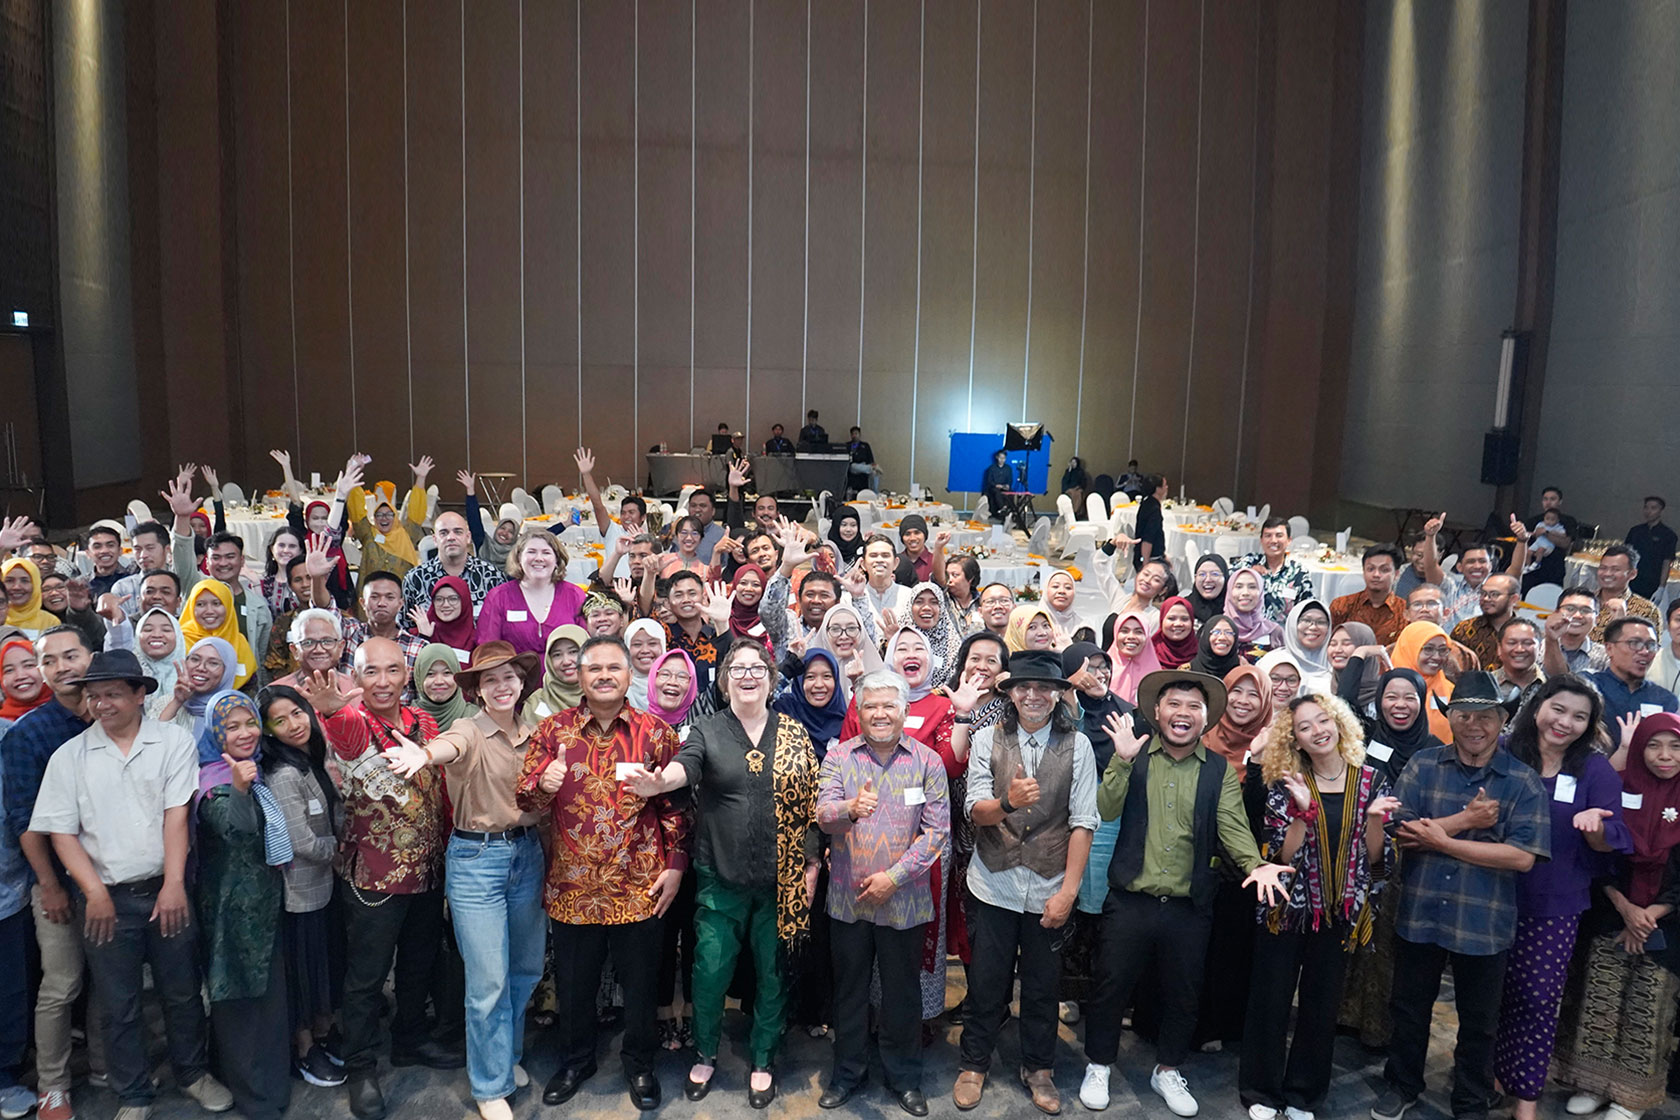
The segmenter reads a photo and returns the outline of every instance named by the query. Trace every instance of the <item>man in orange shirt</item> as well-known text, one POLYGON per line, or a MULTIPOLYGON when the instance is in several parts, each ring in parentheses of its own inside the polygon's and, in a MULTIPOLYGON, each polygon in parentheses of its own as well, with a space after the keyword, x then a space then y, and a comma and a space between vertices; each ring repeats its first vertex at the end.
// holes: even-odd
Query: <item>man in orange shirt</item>
POLYGON ((1406 624, 1406 602, 1393 594, 1393 587, 1402 559, 1398 549, 1390 545, 1373 545, 1365 550, 1362 561, 1365 591, 1337 597, 1331 604, 1332 625, 1337 626, 1350 621, 1363 623, 1371 628, 1378 644, 1391 645, 1406 624))

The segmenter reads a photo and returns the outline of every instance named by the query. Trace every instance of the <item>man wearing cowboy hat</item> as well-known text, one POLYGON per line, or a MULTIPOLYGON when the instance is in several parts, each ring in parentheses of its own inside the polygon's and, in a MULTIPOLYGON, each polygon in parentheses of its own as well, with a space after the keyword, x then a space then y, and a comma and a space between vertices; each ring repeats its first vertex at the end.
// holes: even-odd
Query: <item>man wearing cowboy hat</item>
POLYGON ((972 957, 961 1047, 961 1069, 953 1090, 953 1101, 960 1110, 972 1109, 980 1102, 999 1029, 1007 1018, 1019 954, 1021 1077, 1035 1106, 1050 1115, 1060 1112, 1060 1097, 1051 1075, 1056 1038, 1062 948, 1097 823, 1096 776, 1092 747, 1059 700, 1070 683, 1062 672, 1060 655, 1050 650, 1013 653, 998 685, 1011 702, 999 723, 974 734, 970 745, 965 806, 975 829, 975 851, 967 876, 974 903, 970 918, 972 957))
POLYGON ((1156 970, 1162 981, 1163 1011, 1151 1086, 1177 1116, 1194 1116, 1199 1109, 1179 1068, 1188 1056, 1198 1010, 1221 858, 1232 860, 1270 903, 1280 896, 1287 867, 1264 862, 1248 826, 1238 777, 1218 752, 1206 749, 1201 734, 1223 714, 1226 696, 1220 679, 1186 669, 1149 673, 1138 685, 1138 711, 1147 715, 1154 734, 1140 734, 1131 716, 1109 715, 1104 726, 1115 747, 1096 799, 1102 818, 1122 822, 1108 876, 1110 890, 1104 906, 1096 992, 1088 1012, 1087 1044, 1088 1066, 1079 1099, 1090 1110, 1108 1107, 1110 1070, 1117 1055, 1121 1016, 1145 970, 1156 970))
POLYGON ((179 726, 144 718, 144 698, 157 687, 130 650, 95 653, 78 684, 96 723, 55 752, 46 767, 29 830, 52 835, 53 849, 74 883, 93 990, 105 1025, 107 1077, 125 1112, 145 1116, 155 1096, 141 1018, 142 969, 147 965, 163 1003, 171 1062, 178 1084, 207 1111, 230 1110, 233 1097, 209 1072, 197 945, 185 883, 190 808, 198 786, 199 755, 191 734, 179 726))

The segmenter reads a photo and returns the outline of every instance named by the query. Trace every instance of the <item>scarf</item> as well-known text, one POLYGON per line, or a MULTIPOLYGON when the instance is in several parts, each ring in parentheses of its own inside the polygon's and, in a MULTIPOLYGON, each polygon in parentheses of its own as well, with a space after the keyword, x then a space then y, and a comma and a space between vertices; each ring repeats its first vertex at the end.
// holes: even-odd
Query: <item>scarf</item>
POLYGON ((1294 693, 1297 697, 1305 694, 1306 677, 1301 672, 1300 666, 1286 649, 1275 649, 1261 657, 1255 666, 1268 676, 1268 695, 1270 691, 1270 674, 1275 667, 1286 664, 1294 668, 1301 677, 1301 682, 1294 693))
MULTIPOLYGON (((885 652, 885 661, 887 666, 904 675, 897 667, 896 660, 897 646, 907 637, 922 641, 926 646, 926 640, 922 633, 909 625, 902 625, 889 638, 885 652)), ((931 658, 930 649, 927 670, 920 682, 911 682, 905 677, 909 690, 909 702, 913 704, 929 695, 934 687, 933 679, 937 668, 931 658)))
POLYGON ((203 733, 207 718, 207 703, 221 692, 234 689, 237 670, 232 647, 223 638, 205 637, 192 644, 188 650, 188 656, 201 649, 206 649, 215 654, 222 662, 223 672, 221 680, 208 692, 191 694, 182 705, 182 710, 194 717, 193 734, 198 735, 203 733))
POLYGON ((1216 616, 1223 613, 1225 592, 1229 571, 1228 566, 1223 557, 1211 553, 1200 558, 1194 567, 1188 596, 1198 628, 1203 627, 1216 616), (1221 589, 1211 598, 1203 597, 1195 587, 1194 576, 1205 566, 1210 564, 1218 568, 1221 576, 1221 589))
POLYGON ((1450 700, 1453 688, 1444 671, 1437 671, 1432 677, 1423 675, 1418 668, 1418 656, 1422 646, 1435 637, 1446 637, 1445 631, 1436 624, 1428 622, 1415 622, 1407 625, 1398 636, 1392 655, 1392 662, 1395 667, 1410 669, 1417 673, 1424 682, 1424 711, 1428 718, 1429 729, 1443 744, 1452 741, 1452 731, 1444 707, 1450 700))
POLYGON ((949 599, 942 588, 930 581, 923 581, 911 587, 910 606, 905 609, 906 621, 922 635, 933 657, 933 667, 929 675, 930 684, 935 687, 949 683, 961 683, 955 681, 958 668, 953 654, 961 642, 961 636, 953 614, 949 599), (932 630, 923 630, 914 623, 914 600, 924 591, 933 593, 940 607, 932 630))
POLYGON ((1191 629, 1184 638, 1175 640, 1167 637, 1162 629, 1157 629, 1151 640, 1157 658, 1162 668, 1179 669, 1186 665, 1197 655, 1200 647, 1195 627, 1194 607, 1186 597, 1176 596, 1168 599, 1161 605, 1160 618, 1163 624, 1169 611, 1176 605, 1182 605, 1190 613, 1191 629))
POLYGON ((547 670, 549 657, 558 641, 567 640, 580 647, 589 639, 586 630, 575 624, 566 624, 557 628, 547 639, 542 666, 544 672, 543 687, 527 699, 523 712, 525 720, 534 725, 546 717, 577 706, 582 700, 581 681, 563 682, 558 674, 547 670))
POLYGON ((1027 649, 1027 627, 1032 620, 1041 615, 1051 622, 1053 632, 1051 649, 1057 649, 1066 644, 1065 636, 1061 634, 1051 611, 1041 603, 1030 603, 1016 606, 1012 610, 1005 631, 1005 642, 1010 652, 1014 653, 1027 649))
MULTIPOLYGON (((352 501, 364 510, 370 533, 374 542, 388 554, 411 567, 418 566, 420 562, 417 550, 397 507, 395 485, 388 481, 377 482, 370 494, 361 494, 359 503, 355 501, 360 490, 352 493, 352 501), (380 506, 388 506, 396 517, 390 533, 381 533, 374 518, 380 506)), ((411 509, 418 494, 420 503, 420 517, 424 516, 427 498, 424 491, 417 488, 410 495, 411 509)))
POLYGON ((134 651, 145 673, 158 682, 158 686, 148 698, 148 715, 154 716, 167 701, 174 688, 178 673, 177 664, 186 656, 186 646, 180 624, 177 619, 163 607, 153 607, 142 614, 134 623, 135 643, 134 651), (174 648, 162 657, 155 659, 148 656, 140 639, 140 630, 153 615, 166 620, 175 634, 174 648), (150 703, 158 700, 156 708, 150 703))
MULTIPOLYGON (((807 638, 807 651, 818 649, 828 650, 840 663, 840 655, 835 651, 829 636, 829 625, 844 615, 861 628, 855 642, 855 655, 860 661, 865 675, 883 667, 880 653, 864 625, 860 610, 846 603, 838 603, 827 611, 821 623, 807 638)), ((843 667, 839 675, 842 697, 849 702, 852 694, 852 682, 843 667)))
MULTIPOLYGON (((208 705, 208 716, 198 738, 200 809, 212 798, 215 788, 232 785, 231 767, 223 757, 226 747, 225 723, 236 711, 245 710, 260 724, 260 712, 254 700, 240 692, 224 690, 212 695, 208 705)), ((282 866, 293 862, 294 852, 284 813, 275 797, 265 784, 259 767, 258 775, 249 790, 257 803, 263 824, 264 860, 269 866, 282 866)), ((262 751, 262 739, 260 733, 251 761, 260 762, 262 751)))
POLYGON ((1316 599, 1308 599, 1297 603, 1289 612, 1283 631, 1284 648, 1290 653, 1302 676, 1302 693, 1334 694, 1334 678, 1327 651, 1331 630, 1330 613, 1327 607, 1316 599), (1309 650, 1301 642, 1298 634, 1300 618, 1308 608, 1317 608, 1325 617, 1325 638, 1317 650, 1309 650))
POLYGON ((1275 643, 1281 640, 1281 630, 1278 625, 1264 614, 1263 594, 1264 580, 1258 568, 1238 568, 1227 581, 1223 613, 1236 625, 1239 643, 1252 645, 1262 638, 1275 643), (1237 575, 1245 571, 1251 573, 1260 584, 1262 591, 1261 601, 1251 612, 1237 611, 1231 600, 1231 586, 1237 575))
POLYGON ((842 505, 835 515, 827 538, 836 548, 843 564, 849 565, 855 561, 860 553, 865 542, 859 514, 854 508, 842 505), (848 520, 856 524, 859 532, 849 541, 840 536, 839 527, 842 522, 848 520))
POLYGON ((1423 716, 1428 700, 1427 688, 1422 677, 1412 669, 1396 668, 1381 674, 1376 685, 1376 714, 1372 725, 1376 740, 1390 747, 1393 753, 1390 759, 1383 763, 1393 775, 1398 775, 1415 752, 1428 747, 1442 745, 1442 741, 1430 733, 1429 723, 1423 716), (1419 716, 1404 731, 1389 724, 1381 708, 1380 699, 1392 680, 1400 680, 1410 685, 1415 691, 1420 704, 1419 716))
MULTIPOLYGON (((638 674, 633 656, 630 661, 631 677, 627 700, 632 707, 647 710, 650 692, 652 665, 649 674, 638 674)), ((632 638, 639 633, 647 633, 659 640, 662 658, 665 651, 665 633, 662 625, 653 619, 641 618, 631 623, 623 635, 626 645, 630 645, 632 638)), ((656 657, 655 666, 660 658, 656 657)))
POLYGON ((1248 678, 1260 693, 1259 707, 1250 719, 1242 723, 1236 721, 1228 705, 1217 724, 1204 734, 1203 743, 1226 758, 1241 779, 1246 775, 1245 761, 1252 742, 1271 722, 1273 711, 1269 680, 1261 669, 1252 665, 1240 664, 1225 675, 1223 681, 1228 695, 1238 682, 1248 678))
POLYGON ((456 649, 448 644, 434 640, 422 648, 416 658, 412 673, 412 684, 415 697, 415 706, 433 717, 440 732, 447 730, 459 719, 470 717, 474 709, 466 699, 458 683, 454 685, 451 694, 443 701, 431 700, 423 686, 430 671, 437 663, 448 664, 452 676, 460 671, 461 665, 456 649))
POLYGON ((805 654, 801 672, 772 704, 776 710, 796 720, 805 728, 820 756, 825 754, 827 744, 839 737, 847 710, 846 701, 842 698, 838 683, 841 673, 833 654, 824 649, 812 649, 805 654), (826 705, 818 708, 808 700, 804 693, 805 673, 816 660, 826 661, 838 684, 826 705))
POLYGON ((783 950, 791 959, 797 957, 809 939, 811 928, 810 906, 805 885, 805 839, 816 818, 818 778, 815 754, 806 730, 794 719, 772 712, 774 738, 771 763, 777 851, 777 934, 783 950))
MULTIPOLYGON (((342 550, 339 534, 330 528, 324 534, 328 543, 327 552, 334 562, 336 579, 329 580, 335 585, 346 588, 350 587, 350 576, 348 562, 342 550)), ((309 515, 314 508, 319 507, 330 514, 332 506, 328 503, 320 500, 312 500, 304 506, 303 522, 306 534, 304 543, 308 542, 307 530, 309 515)))
MULTIPOLYGON (((1377 683, 1382 671, 1380 663, 1374 659, 1364 659, 1363 671, 1354 700, 1355 711, 1363 711, 1377 696, 1377 683)), ((1357 649, 1376 644, 1374 631, 1364 623, 1350 621, 1333 628, 1332 638, 1339 632, 1344 632, 1357 649)))
POLYGON ((649 680, 654 681, 665 662, 678 658, 689 672, 689 685, 685 696, 676 708, 666 708, 662 705, 656 686, 650 687, 645 710, 673 728, 680 728, 687 720, 698 694, 697 671, 692 657, 682 649, 669 650, 655 661, 650 669, 649 680))
POLYGON ((1223 679, 1242 662, 1239 650, 1239 641, 1234 635, 1231 649, 1223 656, 1213 653, 1209 638, 1216 622, 1226 622, 1235 633, 1236 624, 1222 613, 1214 615, 1203 623, 1198 640, 1198 651, 1190 666, 1191 670, 1223 679))
POLYGON ((471 590, 463 578, 446 575, 439 579, 433 587, 431 596, 435 599, 437 591, 446 587, 454 590, 461 600, 461 611, 458 617, 450 622, 441 620, 433 606, 428 605, 427 616, 433 627, 431 641, 450 647, 463 655, 470 652, 477 644, 476 629, 471 590))
POLYGON ((517 506, 511 503, 502 503, 497 513, 497 520, 490 533, 484 535, 483 541, 477 547, 477 555, 499 571, 503 569, 518 537, 524 521, 517 506), (514 541, 504 545, 496 539, 495 532, 504 523, 511 523, 514 528, 514 541))
MULTIPOLYGON (((1050 604, 1047 593, 1041 605, 1061 634, 1068 638, 1084 624, 1074 605, 1070 605, 1065 611, 1060 611, 1050 604)), ((1046 590, 1059 578, 1066 578, 1070 584, 1074 582, 1073 577, 1069 572, 1057 570, 1051 573, 1045 581, 1046 590)))
POLYGON ((752 573, 757 575, 762 588, 768 582, 762 568, 756 564, 746 563, 737 570, 730 585, 732 594, 728 624, 729 632, 732 638, 756 641, 770 648, 770 638, 759 614, 759 606, 762 601, 762 589, 759 601, 749 605, 741 603, 738 593, 740 582, 745 575, 752 573))
MULTIPOLYGON (((1135 655, 1129 658, 1119 651, 1118 632, 1121 624, 1128 619, 1136 619, 1147 630, 1147 621, 1141 613, 1132 611, 1116 617, 1114 628, 1115 635, 1107 650, 1112 668, 1110 691, 1122 699, 1135 704, 1139 685, 1144 677, 1162 667, 1153 644, 1146 638, 1135 655)), ((1154 713, 1146 713, 1150 718, 1154 713)))
POLYGON ((238 616, 231 589, 219 580, 207 578, 195 585, 182 607, 182 636, 190 650, 205 638, 215 638, 225 643, 229 650, 229 666, 235 673, 232 687, 242 687, 254 674, 256 662, 250 646, 238 625, 238 616), (213 631, 206 630, 196 619, 194 608, 199 598, 206 594, 212 595, 222 603, 225 613, 222 623, 213 631))
MULTIPOLYGON (((8 693, 0 705, 0 718, 14 721, 53 698, 53 693, 43 683, 34 700, 26 701, 18 700, 8 693)), ((15 647, 26 651, 30 657, 35 656, 34 648, 29 641, 22 639, 12 639, 0 644, 0 662, 4 661, 5 656, 15 647)))
POLYGON ((1642 719, 1634 732, 1622 778, 1624 793, 1622 817, 1633 836, 1634 852, 1629 858, 1630 884, 1627 893, 1629 900, 1637 906, 1650 906, 1660 893, 1671 850, 1680 842, 1680 821, 1664 820, 1665 811, 1680 810, 1680 776, 1663 782, 1646 768, 1643 753, 1651 738, 1660 731, 1680 735, 1680 716, 1670 713, 1659 713, 1642 719), (1641 803, 1637 809, 1627 807, 1627 793, 1640 797, 1641 803))
POLYGON ((38 633, 59 624, 61 619, 41 608, 41 574, 36 564, 27 558, 15 557, 0 564, 0 579, 19 568, 27 573, 31 581, 30 597, 22 606, 14 605, 8 601, 5 623, 23 630, 38 633))

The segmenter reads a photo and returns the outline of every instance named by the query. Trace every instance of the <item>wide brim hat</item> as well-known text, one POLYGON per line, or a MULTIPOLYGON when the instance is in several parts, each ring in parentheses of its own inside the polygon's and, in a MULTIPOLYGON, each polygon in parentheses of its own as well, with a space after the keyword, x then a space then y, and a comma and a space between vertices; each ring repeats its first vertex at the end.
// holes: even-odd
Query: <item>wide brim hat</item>
POLYGON ((1221 717, 1226 707, 1226 690, 1222 680, 1209 674, 1183 669, 1173 670, 1158 670, 1145 675, 1139 683, 1136 706, 1152 723, 1159 694, 1170 684, 1184 682, 1196 685, 1205 695, 1208 709, 1207 726, 1212 727, 1221 717))
POLYGON ((465 687, 476 687, 481 674, 491 669, 512 664, 521 674, 522 678, 527 680, 540 661, 539 655, 533 652, 518 652, 511 643, 497 640, 481 644, 474 649, 469 663, 458 671, 455 679, 465 687))
POLYGON ((158 682, 144 672, 136 655, 130 650, 121 649, 93 653, 88 670, 79 680, 70 683, 80 687, 104 681, 125 681, 149 694, 157 689, 158 682))
POLYGON ((1030 682, 1048 683, 1059 689, 1068 689, 1072 684, 1063 673, 1060 653, 1055 651, 1021 650, 1010 654, 1005 669, 998 674, 994 687, 997 691, 1005 693, 1015 684, 1030 682))

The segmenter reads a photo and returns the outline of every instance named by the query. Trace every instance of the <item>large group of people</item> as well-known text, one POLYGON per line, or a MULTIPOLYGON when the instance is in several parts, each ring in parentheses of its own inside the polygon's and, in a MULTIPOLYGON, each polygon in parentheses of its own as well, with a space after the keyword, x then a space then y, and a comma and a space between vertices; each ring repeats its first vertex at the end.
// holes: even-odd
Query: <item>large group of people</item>
MULTIPOLYGON (((1561 493, 1507 555, 1470 543, 1448 564, 1438 516, 1408 548, 1366 548, 1362 591, 1324 602, 1290 551, 1287 522, 1267 520, 1259 552, 1174 570, 1154 520, 1103 545, 1090 597, 1065 569, 1018 595, 916 515, 870 535, 846 506, 798 524, 735 463, 726 493, 695 492, 667 524, 636 494, 609 508, 583 447, 575 460, 604 541, 597 572, 574 584, 558 527, 528 525, 515 506, 481 510, 474 476, 460 472, 465 511, 432 509, 423 457, 405 499, 353 455, 328 496, 310 497, 276 451, 291 512, 260 558, 225 527, 216 475, 183 467, 161 492, 171 523, 100 521, 64 550, 22 520, 0 521, 3 705, 0 709, 0 1116, 73 1120, 73 1031, 83 991, 89 1079, 117 1094, 120 1120, 144 1120, 156 1095, 142 994, 150 975, 177 1087, 205 1109, 273 1120, 287 1111, 293 1081, 341 1087, 357 1120, 388 1114, 380 1063, 460 1070, 484 1120, 508 1120, 532 1030, 548 1030, 559 1061, 541 1100, 564 1105, 595 1074, 608 1023, 621 1023, 620 1068, 634 1109, 661 1107, 660 1052, 687 1052, 686 1099, 701 1101, 720 1081, 725 1000, 742 1001, 748 1104, 770 1105, 786 1031, 832 1036, 833 1063, 817 1104, 835 1110, 866 1090, 873 1048, 886 1090, 908 1115, 928 1114, 923 1055, 940 1017, 962 1026, 954 1107, 980 1104, 1014 1002, 1021 1100, 1059 1114, 1058 1024, 1084 1023, 1081 1105, 1105 1110, 1126 1020, 1154 1046, 1147 1083, 1175 1116, 1195 1116, 1194 1055, 1217 1044, 1242 1048, 1236 1088, 1251 1120, 1309 1120, 1325 1108, 1338 1030, 1388 1049, 1374 1120, 1399 1120, 1420 1095, 1442 976, 1450 961, 1456 996, 1452 1113, 1480 1120, 1502 1101, 1529 1120, 1549 1078, 1569 1088, 1568 1112, 1632 1120, 1664 1099, 1680 993, 1680 701, 1680 602, 1659 618, 1639 549, 1606 549, 1594 586, 1567 588, 1543 624, 1517 611, 1531 547, 1552 539, 1561 493)), ((1674 550, 1651 498, 1642 543, 1674 550)), ((1139 475, 1139 490, 1159 501, 1164 479, 1139 475)), ((827 442, 813 412, 799 443, 827 442)), ((1092 485, 1076 461, 1065 484, 1092 485)))

